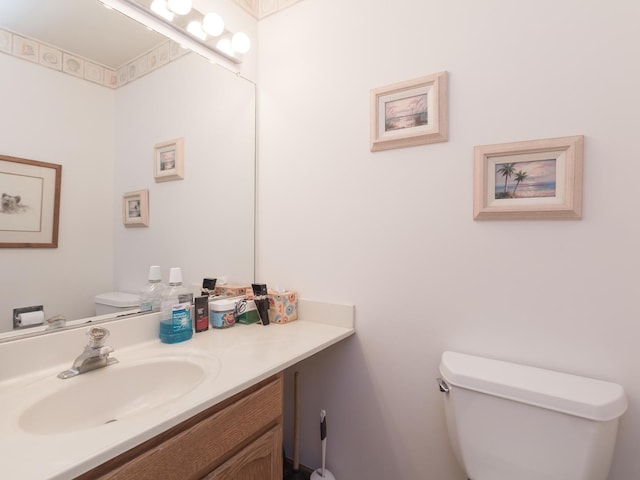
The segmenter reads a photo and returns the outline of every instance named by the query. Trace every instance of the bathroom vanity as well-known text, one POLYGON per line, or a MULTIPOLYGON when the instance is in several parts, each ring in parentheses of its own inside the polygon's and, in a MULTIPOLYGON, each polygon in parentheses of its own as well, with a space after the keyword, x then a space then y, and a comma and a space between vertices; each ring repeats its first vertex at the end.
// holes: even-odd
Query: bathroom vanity
POLYGON ((0 449, 3 453, 2 475, 14 479, 108 479, 181 478, 231 479, 280 478, 282 470, 283 370, 312 355, 354 334, 353 307, 300 300, 300 320, 283 325, 239 325, 223 330, 211 330, 193 335, 193 340, 173 345, 162 344, 157 338, 159 314, 150 314, 106 324, 111 333, 108 341, 119 363, 63 380, 56 377, 59 372, 68 368, 86 343, 85 328, 0 343, 0 403, 4 407, 0 420, 0 449))
POLYGON ((156 480, 161 478, 235 480, 278 479, 282 474, 282 408, 283 374, 280 373, 206 410, 182 423, 78 477, 78 480, 101 479, 117 479, 156 480))

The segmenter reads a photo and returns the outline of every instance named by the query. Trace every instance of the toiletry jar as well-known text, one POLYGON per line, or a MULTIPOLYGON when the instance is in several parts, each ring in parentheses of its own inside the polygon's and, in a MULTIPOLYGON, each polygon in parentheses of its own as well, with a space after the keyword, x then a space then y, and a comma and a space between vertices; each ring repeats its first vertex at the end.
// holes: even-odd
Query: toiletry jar
POLYGON ((223 284, 221 285, 216 285, 214 292, 214 296, 224 296, 229 297, 242 296, 246 296, 247 290, 251 290, 251 287, 246 285, 230 284, 223 284))
POLYGON ((269 303, 269 311, 268 309, 269 321, 272 323, 282 324, 297 320, 298 316, 298 296, 297 292, 286 291, 281 293, 277 293, 274 291, 269 291, 268 295, 269 303))
POLYGON ((234 325, 236 321, 235 314, 235 307, 238 299, 221 299, 219 300, 214 300, 209 302, 209 320, 212 328, 227 328, 234 325))

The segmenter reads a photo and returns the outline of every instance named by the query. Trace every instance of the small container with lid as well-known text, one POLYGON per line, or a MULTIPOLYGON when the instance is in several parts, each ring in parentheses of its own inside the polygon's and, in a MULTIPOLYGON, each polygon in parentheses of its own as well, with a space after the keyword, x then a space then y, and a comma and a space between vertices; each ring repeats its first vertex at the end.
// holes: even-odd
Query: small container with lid
POLYGON ((209 302, 209 319, 212 328, 227 328, 235 325, 236 321, 235 310, 237 299, 220 299, 209 302))

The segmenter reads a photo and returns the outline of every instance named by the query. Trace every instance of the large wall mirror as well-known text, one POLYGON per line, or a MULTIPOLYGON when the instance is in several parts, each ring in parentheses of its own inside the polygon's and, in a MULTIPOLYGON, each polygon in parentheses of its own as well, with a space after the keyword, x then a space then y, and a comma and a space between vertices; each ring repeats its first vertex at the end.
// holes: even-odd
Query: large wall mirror
MULTIPOLYGON (((0 154, 62 165, 58 248, 0 248, 0 262, 5 280, 0 298, 0 339, 13 335, 13 308, 43 304, 46 317, 62 314, 70 320, 94 316, 94 296, 113 291, 138 292, 145 283, 149 265, 160 265, 166 282, 170 267, 181 267, 186 285, 195 289, 204 277, 226 278, 230 283, 252 283, 255 267, 255 85, 243 76, 186 51, 121 14, 104 8, 97 0, 24 0, 0 2, 0 96, 4 111, 0 119, 0 154), (184 178, 160 182, 154 178, 154 146, 177 139, 183 139, 184 178), (123 224, 123 195, 138 190, 149 191, 149 226, 135 229, 123 224), (138 52, 127 51, 131 45, 142 44, 138 52), (68 25, 68 21, 80 22, 80 27, 68 25), (122 77, 114 80, 109 69, 122 77), (106 20, 109 30, 101 30, 106 20)), ((0 182, 0 190, 9 190, 12 185, 0 182)))

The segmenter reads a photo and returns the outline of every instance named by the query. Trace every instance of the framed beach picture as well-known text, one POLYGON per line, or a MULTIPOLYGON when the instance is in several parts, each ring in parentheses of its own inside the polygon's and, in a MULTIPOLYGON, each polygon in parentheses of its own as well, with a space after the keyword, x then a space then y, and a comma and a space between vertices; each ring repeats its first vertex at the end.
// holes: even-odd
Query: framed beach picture
POLYGON ((0 220, 0 247, 19 248, 57 248, 58 242, 61 178, 62 165, 8 156, 0 155, 0 191, 1 197, 0 220))
POLYGON ((375 151, 413 146, 448 141, 448 75, 446 71, 371 90, 370 94, 371 112, 371 151, 375 151))
POLYGON ((559 138, 480 146, 474 147, 474 219, 580 219, 582 214, 583 136, 572 136, 559 138))
POLYGON ((156 182, 162 182, 176 180, 180 180, 184 178, 184 138, 177 139, 157 144, 154 147, 154 177, 156 182))
POLYGON ((145 189, 126 193, 123 196, 123 224, 127 227, 148 227, 149 223, 149 199, 148 190, 145 189))

